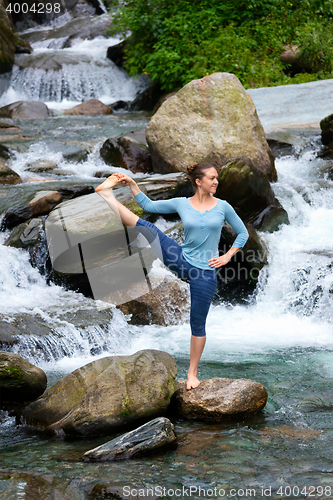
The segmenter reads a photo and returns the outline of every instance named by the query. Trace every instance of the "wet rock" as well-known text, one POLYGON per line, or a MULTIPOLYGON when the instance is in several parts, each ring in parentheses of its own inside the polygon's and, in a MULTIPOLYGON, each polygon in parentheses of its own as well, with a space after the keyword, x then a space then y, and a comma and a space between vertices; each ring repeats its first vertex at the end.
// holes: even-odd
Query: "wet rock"
POLYGON ((8 469, 1 468, 0 475, 1 492, 3 499, 12 497, 18 490, 27 499, 40 500, 44 499, 65 500, 82 500, 84 494, 78 484, 77 479, 68 480, 66 477, 60 480, 58 475, 53 475, 50 471, 46 472, 29 471, 27 466, 24 471, 20 470, 8 469))
MULTIPOLYGON (((247 242, 243 248, 239 250, 235 256, 230 260, 228 264, 218 269, 218 290, 220 298, 225 300, 231 303, 231 298, 230 287, 238 283, 256 283, 258 279, 260 270, 267 264, 268 249, 256 232, 251 226, 247 226, 249 237, 247 242)), ((231 247, 236 238, 237 234, 227 222, 223 227, 219 244, 219 250, 221 254, 226 253, 231 247)))
POLYGON ((21 130, 20 127, 15 126, 9 123, 0 121, 0 129, 8 129, 21 130))
POLYGON ((2 0, 0 3, 0 28, 1 26, 0 35, 0 74, 10 72, 14 63, 15 50, 17 41, 17 36, 15 28, 6 10, 7 5, 2 0))
POLYGON ((76 370, 60 380, 46 391, 39 399, 26 407, 22 413, 22 421, 31 426, 47 429, 52 432, 86 436, 109 433, 126 425, 130 425, 141 420, 158 416, 165 412, 170 402, 171 397, 177 387, 175 379, 177 370, 175 360, 168 354, 162 351, 148 350, 142 350, 130 356, 112 356, 94 361, 76 370))
POLYGON ((6 146, 4 144, 0 144, 0 162, 2 157, 4 159, 9 159, 12 155, 12 153, 10 149, 6 146))
POLYGON ((144 111, 151 112, 154 108, 158 101, 161 96, 161 90, 159 85, 154 84, 150 84, 150 86, 146 89, 137 95, 133 102, 130 104, 129 109, 131 111, 144 111))
POLYGON ((52 113, 44 103, 36 101, 30 101, 32 102, 24 101, 18 101, 11 104, 4 106, 0 108, 0 117, 4 118, 29 119, 43 119, 52 116, 52 113))
POLYGON ((153 275, 150 279, 152 290, 147 293, 143 289, 143 284, 133 285, 131 292, 135 298, 117 307, 126 315, 131 315, 131 319, 129 320, 129 324, 142 325, 152 324, 161 325, 173 325, 180 324, 185 321, 189 321, 190 299, 189 285, 176 278, 166 277, 161 281, 158 276, 155 280, 153 275))
POLYGON ((84 195, 91 194, 95 191, 93 186, 83 185, 72 185, 74 186, 69 186, 65 188, 61 188, 58 190, 63 197, 63 200, 68 200, 77 198, 84 195))
POLYGON ((328 149, 326 156, 328 156, 333 158, 333 113, 322 120, 320 122, 321 134, 321 138, 322 142, 328 149))
POLYGON ((101 178, 105 178, 109 177, 113 173, 111 169, 107 171, 106 170, 94 172, 93 176, 96 178, 100 179, 101 178))
POLYGON ((94 17, 84 17, 80 16, 77 18, 72 19, 64 25, 56 29, 31 31, 20 35, 21 38, 28 41, 32 44, 39 41, 45 41, 50 40, 51 47, 55 38, 57 42, 56 48, 59 49, 69 47, 71 46, 71 41, 76 38, 88 39, 90 40, 100 36, 107 38, 107 31, 111 24, 112 20, 112 16, 108 13, 103 15, 94 17), (63 39, 63 41, 59 46, 59 39, 63 39))
POLYGON ((267 401, 268 394, 264 386, 258 383, 248 379, 237 379, 213 378, 201 381, 200 385, 196 388, 189 391, 186 390, 186 381, 179 381, 179 388, 173 396, 173 403, 178 415, 186 419, 217 422, 234 417, 245 416, 254 414, 263 409, 267 401))
POLYGON ((138 183, 139 187, 143 191, 153 200, 168 199, 177 196, 183 196, 187 197, 193 195, 193 190, 187 175, 181 172, 173 173, 141 179, 138 183))
POLYGON ((27 166, 26 170, 27 170, 34 173, 46 172, 51 171, 55 168, 58 167, 58 163, 54 162, 50 160, 37 160, 37 161, 27 164, 27 166))
POLYGON ((170 420, 164 417, 160 417, 146 423, 134 430, 120 436, 94 449, 88 451, 82 456, 83 461, 98 461, 103 462, 108 461, 123 460, 140 456, 164 449, 175 443, 177 438, 174 429, 174 427, 170 420))
POLYGON ((64 111, 64 115, 74 115, 72 116, 81 115, 107 115, 113 113, 109 106, 104 105, 102 102, 96 99, 91 99, 86 101, 85 101, 78 105, 73 108, 64 111))
POLYGON ((113 112, 124 112, 129 110, 130 102, 132 101, 124 101, 120 100, 110 104, 110 108, 111 108, 113 112))
POLYGON ((47 214, 62 201, 62 195, 57 191, 40 191, 28 204, 13 210, 8 210, 5 214, 1 226, 1 230, 10 229, 34 217, 47 214))
POLYGON ((20 344, 21 340, 30 335, 41 337, 47 336, 51 332, 51 328, 47 324, 42 318, 36 315, 34 316, 22 314, 9 323, 6 319, 0 319, 0 348, 4 350, 11 350, 14 345, 20 344))
POLYGON ((263 128, 258 118, 255 107, 251 98, 234 75, 227 73, 215 73, 199 80, 195 80, 187 84, 174 96, 170 98, 162 105, 151 119, 146 129, 146 137, 152 159, 154 171, 160 173, 179 171, 184 171, 187 165, 200 162, 206 162, 215 157, 226 163, 238 155, 244 155, 250 158, 256 167, 270 180, 276 180, 277 176, 274 164, 274 159, 266 140, 263 128))
POLYGON ((43 220, 38 218, 33 219, 29 222, 23 223, 15 227, 14 229, 4 243, 5 246, 9 246, 17 248, 28 248, 32 245, 34 246, 36 245, 40 235, 40 232, 43 226, 43 220))
POLYGON ((17 43, 15 53, 18 54, 30 54, 34 51, 33 50, 29 42, 27 41, 22 40, 19 38, 17 43))
POLYGON ((124 53, 127 42, 127 40, 123 40, 123 41, 115 45, 108 47, 107 52, 107 58, 114 62, 117 66, 121 67, 123 66, 125 51, 124 53))
POLYGON ((22 180, 20 176, 6 165, 0 160, 0 184, 6 185, 8 184, 12 185, 15 184, 22 183, 22 180))
POLYGON ((152 171, 151 158, 147 146, 127 136, 124 136, 118 139, 111 138, 105 141, 100 151, 100 154, 105 163, 118 167, 127 169, 135 173, 140 172, 146 173, 152 171))
POLYGON ((2 405, 7 403, 32 401, 42 394, 46 390, 47 380, 45 373, 39 368, 35 366, 17 354, 0 351, 0 398, 2 405))
MULTIPOLYGON (((85 147, 81 145, 72 144, 68 143, 63 143, 51 142, 47 144, 47 145, 51 151, 57 152, 61 152, 64 159, 69 162, 76 163, 84 162, 88 158, 89 150, 85 147)), ((62 169, 58 172, 63 175, 68 175, 62 169)))
POLYGON ((219 173, 219 184, 216 194, 218 198, 223 199, 230 203, 239 214, 244 221, 248 222, 256 229, 273 231, 278 229, 279 225, 289 223, 287 212, 282 207, 276 198, 267 178, 253 163, 250 159, 244 156, 238 156, 230 161, 222 167, 219 173))

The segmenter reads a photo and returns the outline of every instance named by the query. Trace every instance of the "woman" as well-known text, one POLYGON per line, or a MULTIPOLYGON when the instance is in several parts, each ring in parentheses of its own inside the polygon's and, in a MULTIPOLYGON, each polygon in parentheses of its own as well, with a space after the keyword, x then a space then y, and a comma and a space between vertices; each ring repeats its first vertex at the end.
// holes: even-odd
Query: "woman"
POLYGON ((191 198, 175 198, 168 200, 152 201, 143 193, 132 178, 124 174, 113 174, 104 182, 96 188, 96 192, 106 200, 109 205, 119 216, 125 225, 134 227, 147 238, 150 243, 158 238, 164 264, 182 279, 190 282, 191 305, 190 318, 191 333, 190 364, 188 372, 186 388, 189 390, 198 386, 200 382, 197 377, 198 364, 205 345, 206 337, 205 327, 206 319, 217 285, 217 268, 227 264, 232 257, 240 248, 244 246, 248 238, 248 233, 243 223, 234 210, 227 202, 214 197, 218 184, 218 174, 216 170, 211 164, 201 163, 187 167, 187 172, 191 180, 195 193, 191 198), (120 182, 129 186, 137 202, 145 211, 162 214, 178 212, 183 224, 185 236, 185 243, 181 246, 149 222, 140 218, 117 201, 112 194, 112 188, 120 182), (218 247, 221 232, 225 219, 237 233, 237 237, 233 245, 226 254, 219 256, 218 247))

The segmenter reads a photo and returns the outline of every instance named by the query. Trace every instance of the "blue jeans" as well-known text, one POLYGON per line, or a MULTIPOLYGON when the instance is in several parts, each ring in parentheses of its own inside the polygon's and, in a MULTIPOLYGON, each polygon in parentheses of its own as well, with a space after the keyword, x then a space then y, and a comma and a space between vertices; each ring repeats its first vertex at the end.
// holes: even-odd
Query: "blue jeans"
POLYGON ((190 319, 191 333, 195 336, 201 337, 206 335, 205 327, 207 315, 217 286, 217 273, 215 269, 209 270, 200 269, 187 262, 183 256, 182 249, 180 245, 171 238, 166 235, 153 224, 140 218, 135 227, 148 241, 157 255, 169 269, 177 275, 181 279, 190 283, 190 292, 191 300, 190 319))

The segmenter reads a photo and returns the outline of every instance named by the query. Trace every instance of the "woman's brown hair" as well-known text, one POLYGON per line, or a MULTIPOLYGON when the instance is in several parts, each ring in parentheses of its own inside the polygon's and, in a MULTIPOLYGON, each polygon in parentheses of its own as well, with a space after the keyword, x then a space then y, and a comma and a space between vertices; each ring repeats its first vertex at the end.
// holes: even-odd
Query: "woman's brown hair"
POLYGON ((204 176, 206 171, 207 170, 213 167, 214 168, 218 171, 218 165, 215 164, 217 163, 213 161, 210 163, 199 163, 187 166, 187 173, 189 177, 194 190, 196 190, 198 186, 196 183, 196 179, 197 179, 201 180, 204 176))

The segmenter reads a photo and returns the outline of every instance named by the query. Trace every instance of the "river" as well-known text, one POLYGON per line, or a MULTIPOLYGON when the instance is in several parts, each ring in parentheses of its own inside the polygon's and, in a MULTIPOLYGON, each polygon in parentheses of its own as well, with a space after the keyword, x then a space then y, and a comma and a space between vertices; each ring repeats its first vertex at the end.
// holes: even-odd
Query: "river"
MULTIPOLYGON (((261 233, 269 249, 268 264, 261 272, 257 289, 245 304, 214 303, 209 314, 207 328, 207 342, 200 366, 199 377, 249 378, 264 384, 270 397, 263 412, 251 418, 213 425, 174 420, 179 448, 166 454, 111 464, 90 464, 79 461, 83 452, 106 441, 106 437, 78 440, 47 436, 15 425, 15 419, 0 411, 0 500, 29 499, 94 500, 114 498, 160 497, 157 486, 166 488, 164 498, 204 497, 228 498, 333 498, 333 472, 331 454, 333 446, 333 332, 332 328, 333 300, 333 182, 327 174, 327 160, 319 159, 320 139, 318 130, 298 133, 306 138, 304 146, 294 148, 293 154, 276 159, 278 182, 272 185, 276 195, 289 215, 290 223, 273 234, 261 233)), ((46 282, 44 277, 31 267, 26 251, 3 246, 7 233, 0 233, 0 316, 12 321, 22 316, 38 316, 54 329, 45 339, 33 335, 14 347, 16 351, 44 369, 48 377, 49 385, 74 369, 100 356, 134 353, 142 348, 162 349, 174 356, 177 362, 179 379, 185 378, 189 356, 190 328, 188 322, 175 326, 131 326, 119 310, 108 324, 100 325, 94 300, 46 282), (63 318, 76 311, 85 311, 86 324, 79 327, 63 318)), ((35 180, 18 185, 0 187, 0 214, 9 207, 21 205, 34 191, 79 183, 96 186, 99 182, 92 174, 106 167, 98 155, 98 148, 106 138, 144 127, 149 118, 141 113, 91 117, 71 117, 57 116, 48 120, 14 121, 29 138, 15 155, 10 166, 26 181, 31 180, 28 163, 52 155, 49 148, 65 134, 70 140, 89 143, 91 151, 86 161, 80 164, 65 162, 59 153, 60 174, 55 181, 43 182, 35 175, 35 180)), ((128 97, 129 87, 135 96, 137 84, 123 75, 129 85, 107 96, 109 102, 128 97)), ((16 74, 14 83, 0 99, 6 104, 23 91, 16 74)), ((76 101, 60 97, 58 101, 47 101, 51 109, 63 109, 76 101)), ((97 92, 106 93, 104 88, 94 91, 93 97, 103 97, 97 92)))

